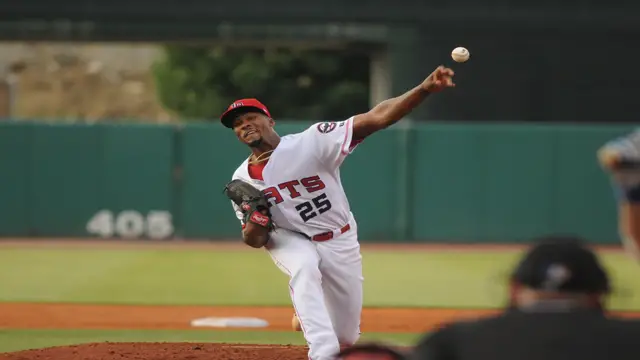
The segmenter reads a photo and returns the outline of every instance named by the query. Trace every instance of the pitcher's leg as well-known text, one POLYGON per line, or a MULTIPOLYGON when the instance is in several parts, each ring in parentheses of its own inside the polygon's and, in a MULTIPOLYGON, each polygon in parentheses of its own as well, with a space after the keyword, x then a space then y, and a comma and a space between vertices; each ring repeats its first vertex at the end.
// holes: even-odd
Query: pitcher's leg
POLYGON ((290 277, 289 286, 290 294, 295 311, 300 321, 303 333, 309 347, 309 359, 314 360, 330 360, 339 350, 339 342, 332 325, 331 319, 326 306, 322 286, 322 276, 319 269, 320 260, 315 246, 308 240, 294 233, 284 234, 284 230, 278 230, 281 236, 273 236, 271 243, 267 246, 267 250, 278 267, 290 277))
POLYGON ((320 269, 323 277, 322 285, 328 310, 330 314, 335 332, 341 345, 353 345, 360 337, 360 323, 363 300, 363 289, 362 258, 360 252, 360 247, 355 236, 342 239, 338 238, 317 245, 318 251, 321 257, 320 269))

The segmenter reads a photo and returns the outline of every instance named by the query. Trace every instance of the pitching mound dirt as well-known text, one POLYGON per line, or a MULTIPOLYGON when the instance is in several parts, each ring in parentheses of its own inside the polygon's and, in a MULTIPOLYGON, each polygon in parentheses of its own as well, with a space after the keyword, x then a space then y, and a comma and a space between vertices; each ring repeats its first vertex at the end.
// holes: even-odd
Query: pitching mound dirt
POLYGON ((258 359, 265 360, 297 360, 306 359, 308 348, 301 346, 275 345, 246 345, 202 343, 94 343, 82 345, 54 347, 34 350, 30 350, 4 354, 0 354, 0 360, 29 360, 33 359, 42 360, 107 360, 146 359, 181 360, 254 360, 258 359))

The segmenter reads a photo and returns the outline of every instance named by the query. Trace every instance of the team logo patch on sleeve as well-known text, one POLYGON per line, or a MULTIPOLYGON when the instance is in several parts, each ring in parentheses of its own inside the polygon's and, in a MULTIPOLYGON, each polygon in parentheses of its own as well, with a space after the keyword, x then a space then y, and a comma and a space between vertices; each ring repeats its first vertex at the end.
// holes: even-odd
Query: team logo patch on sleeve
POLYGON ((330 132, 334 130, 337 126, 335 122, 325 122, 317 125, 317 127, 318 131, 325 134, 330 132))

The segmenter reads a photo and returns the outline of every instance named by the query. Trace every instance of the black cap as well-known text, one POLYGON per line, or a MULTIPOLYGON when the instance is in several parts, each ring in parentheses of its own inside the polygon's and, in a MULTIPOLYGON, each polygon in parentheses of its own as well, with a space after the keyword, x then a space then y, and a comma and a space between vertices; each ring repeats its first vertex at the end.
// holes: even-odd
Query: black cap
POLYGON ((335 355, 336 358, 342 360, 356 359, 361 360, 365 359, 378 360, 405 360, 407 356, 387 345, 374 343, 361 343, 343 349, 335 355))
POLYGON ((588 248, 583 240, 577 237, 565 236, 552 236, 534 240, 536 244, 530 248, 521 260, 512 275, 512 281, 533 289, 561 292, 595 294, 610 293, 610 284, 608 276, 595 253, 588 248))

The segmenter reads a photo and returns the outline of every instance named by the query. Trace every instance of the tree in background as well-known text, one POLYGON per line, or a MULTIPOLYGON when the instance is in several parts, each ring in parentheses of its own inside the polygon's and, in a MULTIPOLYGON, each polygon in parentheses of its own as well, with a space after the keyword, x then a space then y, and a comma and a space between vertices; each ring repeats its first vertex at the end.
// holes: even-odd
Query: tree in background
POLYGON ((320 50, 299 50, 287 48, 268 49, 212 48, 179 45, 165 47, 165 58, 155 63, 153 69, 158 97, 164 106, 185 119, 216 119, 231 102, 239 98, 256 97, 266 104, 276 119, 320 120, 340 120, 369 108, 369 62, 367 53, 320 50))

